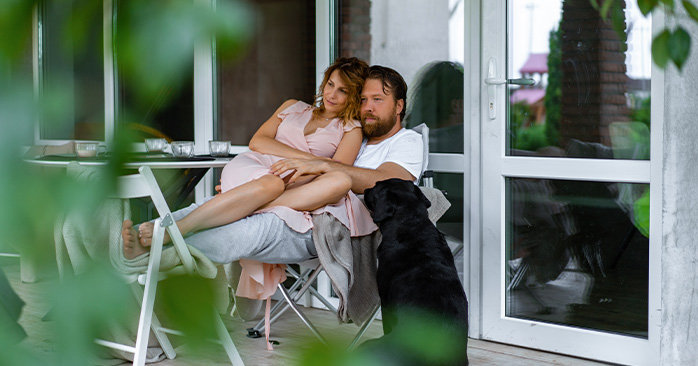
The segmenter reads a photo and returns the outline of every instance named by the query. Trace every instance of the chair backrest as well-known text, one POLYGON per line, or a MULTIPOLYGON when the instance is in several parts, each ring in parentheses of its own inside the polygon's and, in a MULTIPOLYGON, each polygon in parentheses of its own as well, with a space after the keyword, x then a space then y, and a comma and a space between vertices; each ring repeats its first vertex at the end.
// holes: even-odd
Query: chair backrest
POLYGON ((417 132, 422 136, 423 144, 423 162, 422 167, 419 179, 427 169, 428 165, 429 155, 429 128, 425 123, 421 123, 411 129, 417 132))
POLYGON ((156 180, 150 168, 146 166, 140 166, 138 174, 122 176, 118 178, 118 198, 126 199, 148 197, 151 199, 158 214, 162 220, 162 224, 166 229, 186 271, 192 273, 194 269, 194 261, 185 243, 182 235, 172 217, 171 212, 156 180))

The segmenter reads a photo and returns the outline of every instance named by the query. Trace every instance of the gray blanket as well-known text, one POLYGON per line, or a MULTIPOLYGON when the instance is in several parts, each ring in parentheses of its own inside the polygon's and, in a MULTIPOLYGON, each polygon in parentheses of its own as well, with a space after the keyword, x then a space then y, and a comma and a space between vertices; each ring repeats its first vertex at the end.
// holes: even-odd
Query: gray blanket
MULTIPOLYGON (((376 281, 377 259, 377 249, 380 244, 381 236, 379 230, 368 236, 351 238, 348 229, 332 216, 326 213, 313 216, 313 240, 318 254, 318 258, 326 272, 339 299, 339 304, 337 316, 340 322, 347 322, 351 320, 358 325, 363 324, 370 316, 372 312, 380 303, 376 281)), ((432 188, 420 187, 422 191, 432 204, 428 211, 430 220, 434 223, 443 215, 451 205, 440 190, 432 188)))

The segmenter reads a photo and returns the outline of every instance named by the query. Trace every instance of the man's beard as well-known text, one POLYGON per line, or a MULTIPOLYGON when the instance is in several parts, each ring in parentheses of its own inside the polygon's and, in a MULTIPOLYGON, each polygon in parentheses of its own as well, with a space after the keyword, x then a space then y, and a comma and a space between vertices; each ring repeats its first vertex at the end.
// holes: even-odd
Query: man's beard
POLYGON ((382 119, 372 114, 368 114, 361 116, 362 131, 365 137, 380 137, 387 134, 390 130, 394 127, 397 120, 395 113, 391 113, 389 119, 382 119), (365 120, 370 117, 376 120, 371 124, 367 124, 365 120))

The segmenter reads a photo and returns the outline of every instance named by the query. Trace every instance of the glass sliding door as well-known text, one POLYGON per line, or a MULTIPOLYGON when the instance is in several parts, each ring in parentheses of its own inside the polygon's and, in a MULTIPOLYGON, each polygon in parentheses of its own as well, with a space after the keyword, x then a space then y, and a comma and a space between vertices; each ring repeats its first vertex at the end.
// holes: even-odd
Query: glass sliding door
POLYGON ((52 140, 82 140, 105 141, 105 116, 103 44, 102 1, 70 0, 58 2, 44 0, 37 2, 38 14, 38 36, 37 49, 39 78, 39 92, 46 105, 53 106, 50 117, 41 116, 36 137, 39 143, 48 143, 52 140), (74 42, 71 33, 77 30, 68 28, 69 18, 73 12, 79 11, 88 14, 96 14, 80 30, 81 42, 74 42))
POLYGON ((256 27, 252 41, 240 58, 217 62, 216 137, 221 140, 228 140, 245 150, 253 134, 274 112, 287 99, 297 99, 311 104, 317 91, 315 73, 315 0, 279 0, 273 1, 259 0, 250 2, 256 12, 255 23, 256 27))
POLYGON ((656 189, 651 168, 651 132, 660 121, 650 121, 652 67, 650 53, 652 20, 642 17, 634 2, 625 3, 625 30, 617 33, 586 0, 500 0, 483 3, 483 98, 485 102, 482 124, 483 188, 483 337, 499 341, 612 362, 636 364, 656 364, 650 357, 658 353, 657 327, 651 309, 657 306, 657 290, 652 288, 653 262, 650 255, 656 234, 650 232, 650 193, 656 189))

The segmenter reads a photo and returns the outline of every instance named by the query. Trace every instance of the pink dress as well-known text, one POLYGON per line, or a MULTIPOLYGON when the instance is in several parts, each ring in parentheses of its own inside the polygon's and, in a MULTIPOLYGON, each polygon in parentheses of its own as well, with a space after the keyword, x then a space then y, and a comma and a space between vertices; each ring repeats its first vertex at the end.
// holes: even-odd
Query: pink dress
MULTIPOLYGON (((300 101, 277 114, 282 120, 278 128, 275 139, 291 147, 322 157, 332 157, 336 150, 345 132, 361 126, 357 120, 343 125, 341 120, 334 118, 326 127, 320 128, 305 137, 303 130, 312 117, 313 106, 300 101)), ((274 293, 277 285, 285 280, 285 264, 267 264, 252 260, 240 259, 243 269, 236 295, 257 299, 266 299, 274 293)), ((224 167, 221 177, 221 187, 224 192, 267 174, 272 164, 285 158, 256 152, 246 152, 235 157, 224 167)), ((313 214, 328 212, 334 216, 349 229, 352 237, 367 235, 375 231, 377 227, 372 220, 369 212, 352 191, 338 202, 313 211, 313 214)), ((311 213, 298 211, 286 207, 278 206, 256 211, 256 213, 269 212, 276 214, 293 230, 303 233, 313 228, 311 213)))

